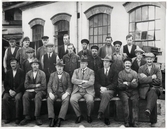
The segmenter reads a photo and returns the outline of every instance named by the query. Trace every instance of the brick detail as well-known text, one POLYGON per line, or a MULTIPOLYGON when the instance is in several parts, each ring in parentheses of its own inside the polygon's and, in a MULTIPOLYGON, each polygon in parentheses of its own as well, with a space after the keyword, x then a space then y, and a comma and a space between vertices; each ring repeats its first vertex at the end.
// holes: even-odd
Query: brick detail
POLYGON ((29 22, 29 24, 31 28, 36 25, 40 25, 44 26, 45 22, 46 21, 40 18, 36 18, 32 20, 29 22))
POLYGON ((54 24, 58 21, 62 20, 66 20, 66 21, 70 22, 71 16, 70 14, 64 13, 59 13, 61 14, 57 14, 53 16, 50 20, 52 21, 52 24, 54 24))

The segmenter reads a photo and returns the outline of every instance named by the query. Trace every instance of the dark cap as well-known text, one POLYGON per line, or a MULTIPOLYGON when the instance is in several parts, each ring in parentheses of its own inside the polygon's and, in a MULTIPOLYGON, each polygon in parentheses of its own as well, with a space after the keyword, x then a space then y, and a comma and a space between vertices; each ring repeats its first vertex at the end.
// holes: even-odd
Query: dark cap
POLYGON ((40 64, 39 60, 36 58, 29 64, 37 63, 40 64))
POLYGON ((11 37, 8 41, 11 42, 9 41, 17 40, 13 37, 11 37))
POLYGON ((88 62, 88 60, 87 56, 83 56, 82 54, 80 61, 79 59, 79 62, 88 62))
POLYGON ((95 49, 99 50, 99 47, 95 45, 91 47, 91 49, 95 49))
POLYGON ((15 61, 19 62, 18 61, 15 57, 11 57, 10 60, 10 62, 15 60, 15 61))
POLYGON ((131 58, 127 58, 123 60, 123 62, 130 61, 132 64, 132 59, 131 58))
POLYGON ((103 58, 100 60, 112 62, 112 60, 110 56, 106 55, 105 58, 103 58))
POLYGON ((47 36, 42 36, 42 39, 49 39, 49 37, 47 36))
POLYGON ((34 53, 36 51, 32 48, 28 48, 26 51, 26 53, 34 53))
POLYGON ((85 39, 83 39, 82 38, 81 43, 85 43, 89 44, 89 40, 85 39))
POLYGON ((61 59, 59 59, 56 64, 55 62, 54 65, 64 67, 65 65, 64 63, 63 65, 63 60, 61 59))
POLYGON ((122 43, 121 41, 116 41, 112 43, 114 44, 114 46, 117 44, 119 44, 121 47, 122 43))

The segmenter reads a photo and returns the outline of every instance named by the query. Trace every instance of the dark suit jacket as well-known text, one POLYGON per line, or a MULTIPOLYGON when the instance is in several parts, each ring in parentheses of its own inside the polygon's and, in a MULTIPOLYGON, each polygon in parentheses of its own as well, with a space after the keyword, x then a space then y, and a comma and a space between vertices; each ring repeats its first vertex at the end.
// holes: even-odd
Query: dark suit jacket
MULTIPOLYGON (((66 55, 68 53, 67 49, 65 53, 65 50, 64 45, 60 45, 62 46, 58 46, 58 55, 61 60, 65 54, 66 55)), ((74 53, 76 53, 76 50, 74 46, 74 53)))
MULTIPOLYGON (((104 58, 106 55, 106 45, 104 45, 104 46, 100 48, 99 53, 98 52, 99 57, 104 58)), ((111 45, 112 49, 112 53, 116 52, 115 51, 115 48, 111 45)), ((112 55, 111 56, 112 58, 112 55)))
POLYGON ((145 64, 146 64, 146 61, 143 59, 141 59, 141 61, 140 66, 138 66, 137 59, 137 57, 132 64, 131 68, 138 73, 138 71, 139 67, 145 64))
POLYGON ((17 93, 25 91, 24 90, 24 73, 22 69, 18 68, 14 79, 13 76, 12 70, 7 71, 7 72, 5 76, 4 84, 5 92, 7 92, 8 93, 11 88, 13 90, 17 93))
POLYGON ((136 45, 133 44, 132 47, 130 54, 127 46, 128 45, 124 45, 123 48, 123 53, 126 53, 129 58, 134 58, 136 56, 135 53, 136 45))
MULTIPOLYGON (((51 74, 50 77, 47 87, 47 91, 49 95, 50 91, 51 93, 56 94, 58 90, 59 87, 58 82, 58 76, 57 72, 55 72, 51 74)), ((65 91, 63 92, 69 92, 67 93, 71 94, 72 88, 70 77, 70 76, 67 72, 63 72, 62 75, 62 80, 63 88, 65 91)))
POLYGON ((46 77, 45 73, 41 70, 38 70, 36 77, 35 85, 34 82, 33 71, 31 70, 28 72, 27 72, 24 85, 26 90, 29 89, 34 89, 35 91, 36 92, 41 91, 45 91, 46 89, 46 77), (41 84, 41 86, 36 88, 36 84, 41 84))

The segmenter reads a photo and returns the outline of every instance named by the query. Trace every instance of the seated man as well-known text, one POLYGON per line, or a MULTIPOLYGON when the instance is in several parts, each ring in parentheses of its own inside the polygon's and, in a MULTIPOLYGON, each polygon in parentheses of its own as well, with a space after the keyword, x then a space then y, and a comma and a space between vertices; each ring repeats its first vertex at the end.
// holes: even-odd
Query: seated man
POLYGON ((131 123, 133 128, 138 126, 138 102, 139 98, 138 91, 138 82, 137 73, 133 70, 131 69, 132 61, 130 58, 128 58, 124 60, 124 70, 120 71, 118 77, 118 82, 119 96, 122 102, 122 105, 124 113, 124 117, 125 127, 129 127, 131 123), (132 105, 131 110, 132 108, 132 120, 129 121, 129 118, 131 111, 129 111, 129 99, 131 99, 132 105))
POLYGON ((5 118, 6 119, 5 124, 9 123, 12 117, 9 110, 10 110, 10 101, 11 101, 13 97, 15 101, 16 116, 16 120, 15 123, 18 124, 20 123, 22 112, 21 113, 22 105, 22 98, 24 87, 24 71, 19 68, 18 67, 18 60, 13 57, 13 58, 10 59, 10 65, 12 69, 8 71, 7 72, 5 76, 4 85, 5 90, 4 93, 3 97, 2 102, 4 106, 4 110, 5 118))
POLYGON ((87 67, 88 63, 88 61, 87 57, 82 57, 80 61, 80 68, 79 68, 75 70, 74 71, 72 78, 72 83, 74 84, 73 89, 72 96, 71 94, 70 102, 74 110, 77 117, 75 123, 80 123, 82 121, 82 117, 78 102, 81 98, 85 98, 87 106, 87 119, 88 123, 91 123, 92 121, 91 114, 93 109, 94 103, 94 94, 95 96, 94 87, 94 79, 95 81, 94 71, 87 67))
POLYGON ((50 120, 49 128, 50 127, 54 127, 55 120, 54 103, 59 97, 62 101, 62 103, 58 118, 56 125, 58 127, 60 127, 61 123, 61 121, 65 119, 69 104, 70 96, 72 88, 71 82, 70 79, 70 75, 66 72, 63 71, 64 66, 63 61, 60 60, 56 65, 56 69, 57 71, 51 74, 48 84, 47 90, 48 94, 49 95, 47 99, 48 113, 48 117, 50 120))
POLYGON ((38 125, 42 125, 42 122, 40 118, 40 112, 41 108, 42 100, 45 96, 46 94, 46 77, 44 72, 40 70, 39 69, 39 64, 40 62, 35 58, 31 63, 32 68, 33 69, 28 72, 27 72, 24 85, 26 90, 23 96, 23 114, 25 115, 25 119, 21 121, 20 125, 24 125, 31 121, 30 114, 30 103, 34 98, 35 106, 35 110, 36 124, 38 125))
POLYGON ((145 111, 146 115, 150 117, 151 126, 156 126, 157 118, 157 110, 156 106, 158 97, 160 94, 160 88, 162 84, 162 75, 159 67, 156 66, 153 62, 155 57, 153 53, 145 53, 145 56, 146 64, 140 67, 138 71, 138 76, 140 85, 139 86, 139 92, 140 98, 148 100, 147 101, 146 109, 145 111))
POLYGON ((99 89, 95 91, 98 92, 99 92, 101 100, 99 110, 98 119, 101 119, 102 118, 102 114, 106 113, 105 114, 104 124, 105 123, 107 125, 111 124, 110 123, 109 119, 110 115, 109 110, 110 112, 110 99, 113 98, 116 91, 117 83, 117 78, 115 78, 116 75, 115 74, 112 67, 110 69, 111 63, 112 61, 110 57, 106 56, 103 60, 103 64, 104 68, 103 68, 98 71, 97 77, 96 81, 97 79, 97 85, 94 87, 96 87, 99 89))

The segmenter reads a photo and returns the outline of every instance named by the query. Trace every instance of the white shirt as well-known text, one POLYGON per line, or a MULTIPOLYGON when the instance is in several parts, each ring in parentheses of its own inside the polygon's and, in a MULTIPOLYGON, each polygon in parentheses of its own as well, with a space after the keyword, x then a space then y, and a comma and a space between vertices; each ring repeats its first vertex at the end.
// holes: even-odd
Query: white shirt
POLYGON ((61 79, 62 75, 63 74, 57 76, 59 77, 57 78, 61 79))
POLYGON ((51 53, 47 53, 49 58, 50 57, 51 57, 53 53, 52 51, 51 53))
POLYGON ((107 75, 108 75, 110 68, 111 67, 107 68, 104 68, 104 73, 105 75, 107 71, 107 75))
POLYGON ((15 77, 17 70, 12 70, 13 73, 13 77, 15 77))
POLYGON ((67 45, 64 45, 65 53, 67 49, 67 45))
POLYGON ((132 45, 128 45, 127 44, 129 53, 131 53, 132 45))
POLYGON ((35 80, 37 73, 37 71, 33 71, 33 76, 35 80))
POLYGON ((15 46, 13 49, 11 46, 11 53, 13 54, 15 50, 15 46))

